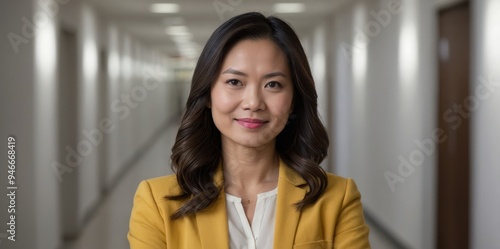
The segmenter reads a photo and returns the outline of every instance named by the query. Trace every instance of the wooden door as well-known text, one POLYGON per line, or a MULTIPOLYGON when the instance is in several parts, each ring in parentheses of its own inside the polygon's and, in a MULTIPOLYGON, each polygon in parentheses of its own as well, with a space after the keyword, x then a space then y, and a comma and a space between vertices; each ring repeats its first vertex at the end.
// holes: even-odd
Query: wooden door
POLYGON ((438 188, 437 201, 437 243, 436 248, 443 249, 451 248, 455 249, 468 248, 469 244, 469 179, 470 175, 469 130, 469 124, 471 112, 466 108, 465 99, 469 96, 470 64, 470 10, 469 3, 465 2, 439 11, 439 118, 439 127, 445 130, 448 137, 446 141, 439 144, 438 153, 438 165, 437 184, 438 188))

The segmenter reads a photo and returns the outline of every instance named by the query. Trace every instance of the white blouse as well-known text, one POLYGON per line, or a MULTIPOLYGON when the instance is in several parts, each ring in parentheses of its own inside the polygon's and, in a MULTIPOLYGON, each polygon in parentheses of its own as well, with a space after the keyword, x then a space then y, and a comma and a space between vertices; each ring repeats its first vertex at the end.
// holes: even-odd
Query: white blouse
POLYGON ((273 248, 276 204, 277 188, 270 191, 261 193, 257 195, 256 206, 251 226, 246 217, 242 203, 240 198, 226 193, 226 204, 227 210, 230 248, 235 249, 264 249, 273 248))

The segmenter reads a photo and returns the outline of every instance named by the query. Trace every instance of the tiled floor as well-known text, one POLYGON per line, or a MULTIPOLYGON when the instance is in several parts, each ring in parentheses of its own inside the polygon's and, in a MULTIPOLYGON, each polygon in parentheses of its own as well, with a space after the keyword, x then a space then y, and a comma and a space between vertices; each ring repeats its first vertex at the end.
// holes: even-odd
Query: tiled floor
MULTIPOLYGON (((114 249, 129 248, 127 237, 129 217, 132 205, 133 196, 138 185, 141 180, 171 173, 168 163, 170 160, 170 152, 177 130, 177 126, 171 126, 161 135, 152 147, 127 173, 120 181, 114 189, 103 201, 93 217, 84 228, 84 230, 77 240, 65 246, 64 249, 114 249)), ((385 240, 383 236, 372 229, 370 236, 370 240, 373 248, 390 249, 395 247, 385 240)))

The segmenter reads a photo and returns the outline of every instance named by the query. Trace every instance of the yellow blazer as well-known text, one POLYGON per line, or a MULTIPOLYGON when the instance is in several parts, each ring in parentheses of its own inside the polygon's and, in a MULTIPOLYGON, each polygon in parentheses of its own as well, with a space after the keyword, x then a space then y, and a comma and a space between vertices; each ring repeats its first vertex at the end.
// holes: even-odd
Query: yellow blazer
MULTIPOLYGON (((357 249, 370 248, 368 237, 369 229, 365 222, 359 192, 353 180, 328 174, 328 186, 324 193, 315 204, 306 208, 300 212, 296 211, 294 204, 303 199, 307 189, 306 181, 280 161, 274 240, 274 249, 351 248, 357 249)), ((207 209, 194 215, 173 221, 168 218, 185 202, 166 200, 163 196, 177 194, 181 192, 174 175, 141 181, 134 198, 134 203, 131 215, 128 237, 131 249, 158 249, 162 248, 179 249, 229 249, 228 227, 225 194, 223 190, 214 204, 207 209)), ((221 166, 214 177, 216 183, 223 187, 223 176, 221 166)))

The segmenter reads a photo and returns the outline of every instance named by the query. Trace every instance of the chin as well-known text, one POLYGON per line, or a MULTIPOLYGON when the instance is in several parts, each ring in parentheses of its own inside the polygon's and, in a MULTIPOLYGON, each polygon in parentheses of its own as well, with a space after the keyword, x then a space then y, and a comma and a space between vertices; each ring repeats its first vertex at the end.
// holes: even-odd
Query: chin
POLYGON ((240 141, 236 143, 246 147, 253 148, 265 148, 269 146, 274 146, 273 140, 269 141, 264 141, 256 139, 253 137, 254 138, 244 140, 240 140, 240 141))

